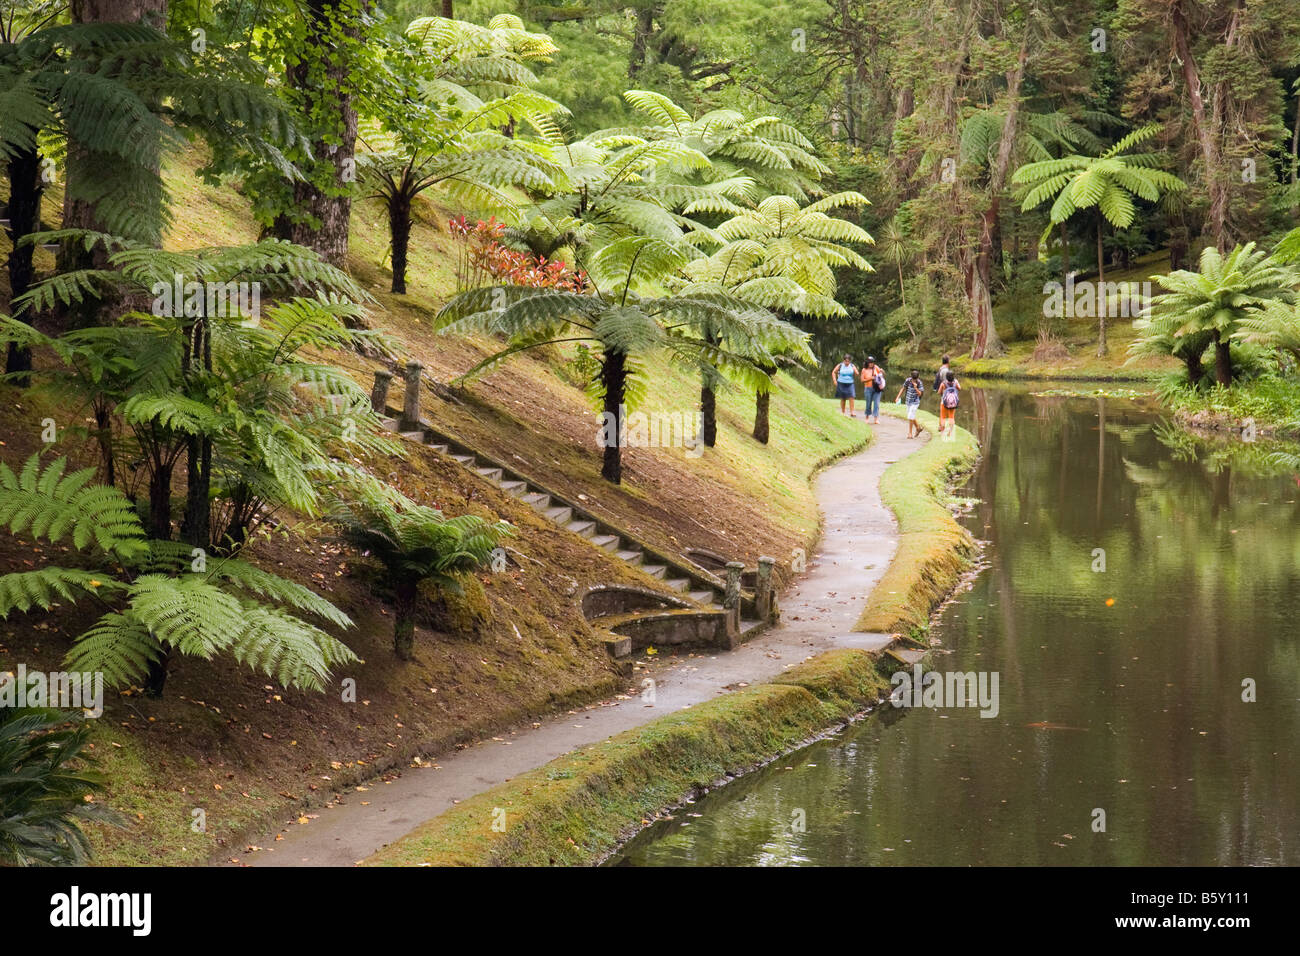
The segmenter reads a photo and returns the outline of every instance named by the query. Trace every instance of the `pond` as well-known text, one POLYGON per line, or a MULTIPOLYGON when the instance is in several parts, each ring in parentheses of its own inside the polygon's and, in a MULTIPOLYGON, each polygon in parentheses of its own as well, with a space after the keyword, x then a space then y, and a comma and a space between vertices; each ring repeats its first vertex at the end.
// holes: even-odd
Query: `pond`
POLYGON ((1060 395, 1046 389, 968 389, 962 423, 979 432, 985 457, 963 494, 981 499, 962 520, 985 543, 983 567, 943 610, 930 635, 939 645, 933 669, 997 676, 997 715, 985 717, 976 707, 881 707, 857 725, 713 792, 638 835, 612 863, 627 865, 1241 865, 1300 863, 1300 496, 1300 477, 1259 447, 1207 445, 1188 439, 1133 400, 1060 395))

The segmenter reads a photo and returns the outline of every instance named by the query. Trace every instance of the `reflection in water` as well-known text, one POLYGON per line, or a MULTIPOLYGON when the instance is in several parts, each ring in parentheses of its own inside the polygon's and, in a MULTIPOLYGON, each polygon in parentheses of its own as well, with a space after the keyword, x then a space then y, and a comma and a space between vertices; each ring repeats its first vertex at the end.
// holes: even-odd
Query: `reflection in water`
POLYGON ((933 666, 942 671, 998 671, 1001 695, 998 717, 985 720, 973 709, 899 711, 887 706, 842 735, 807 748, 698 802, 632 842, 617 862, 628 864, 1004 864, 1162 865, 1300 863, 1300 756, 1293 745, 1300 725, 1300 494, 1294 474, 1267 474, 1270 449, 1190 454, 1187 445, 1175 447, 1157 419, 1124 402, 972 390, 968 424, 980 437, 986 454, 968 492, 982 501, 965 521, 987 544, 988 569, 946 608, 933 634, 944 646, 933 666), (1256 703, 1243 702, 1245 680, 1254 682, 1256 703), (1097 811, 1105 813, 1105 832, 1093 832, 1097 811))

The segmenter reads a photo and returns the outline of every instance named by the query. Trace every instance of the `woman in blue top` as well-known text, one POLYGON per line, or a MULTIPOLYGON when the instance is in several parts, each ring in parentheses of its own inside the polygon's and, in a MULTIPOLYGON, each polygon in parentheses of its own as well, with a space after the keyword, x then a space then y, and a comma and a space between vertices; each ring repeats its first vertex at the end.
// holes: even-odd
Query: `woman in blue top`
POLYGON ((848 416, 853 417, 856 397, 856 390, 855 381, 858 369, 852 364, 850 355, 845 354, 841 363, 837 364, 831 376, 836 388, 835 396, 840 400, 842 414, 844 415, 846 400, 848 404, 848 416))

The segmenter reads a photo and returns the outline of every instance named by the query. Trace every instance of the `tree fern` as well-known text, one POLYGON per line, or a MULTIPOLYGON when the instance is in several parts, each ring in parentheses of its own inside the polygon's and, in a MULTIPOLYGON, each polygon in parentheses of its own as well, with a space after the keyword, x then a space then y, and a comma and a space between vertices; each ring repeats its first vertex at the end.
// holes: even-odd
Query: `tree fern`
POLYGON ((95 473, 94 467, 65 474, 67 459, 58 459, 41 469, 39 454, 33 454, 18 475, 5 463, 0 462, 0 524, 6 524, 11 535, 26 534, 56 543, 70 534, 73 545, 80 550, 93 546, 114 558, 125 560, 141 555, 146 549, 143 528, 129 500, 116 489, 90 483, 95 473))
POLYGON ((88 750, 90 725, 72 715, 54 709, 0 707, 0 865, 81 865, 90 857, 90 844, 79 825, 87 821, 120 825, 121 817, 91 799, 105 789, 105 780, 96 768, 94 754, 88 750))

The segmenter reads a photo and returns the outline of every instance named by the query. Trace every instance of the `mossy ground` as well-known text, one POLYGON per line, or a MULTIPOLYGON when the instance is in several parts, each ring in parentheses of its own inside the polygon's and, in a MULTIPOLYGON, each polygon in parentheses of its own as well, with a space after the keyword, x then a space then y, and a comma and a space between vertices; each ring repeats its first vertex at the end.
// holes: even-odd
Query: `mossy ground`
MULTIPOLYGON (((865 604, 856 629, 873 633, 909 633, 925 626, 934 607, 953 589, 967 565, 975 546, 972 536, 953 518, 944 503, 952 482, 971 470, 978 456, 978 443, 971 433, 959 427, 951 438, 937 436, 937 417, 926 411, 918 411, 918 420, 931 436, 924 447, 891 465, 881 478, 882 501, 895 513, 899 524, 899 543, 893 561, 865 604)), ((892 417, 904 417, 903 406, 886 405, 881 410, 892 417)))
POLYGON ((838 650, 792 668, 769 683, 742 689, 574 752, 472 798, 423 825, 365 861, 366 865, 581 865, 597 862, 618 846, 627 835, 663 809, 729 775, 752 768, 796 747, 837 721, 853 715, 887 691, 887 681, 876 672, 873 656, 859 650, 838 650))

